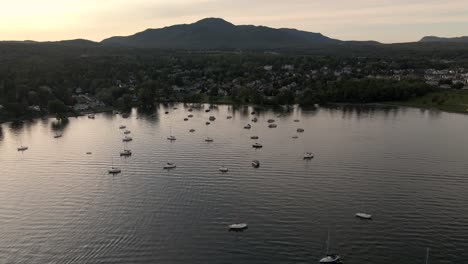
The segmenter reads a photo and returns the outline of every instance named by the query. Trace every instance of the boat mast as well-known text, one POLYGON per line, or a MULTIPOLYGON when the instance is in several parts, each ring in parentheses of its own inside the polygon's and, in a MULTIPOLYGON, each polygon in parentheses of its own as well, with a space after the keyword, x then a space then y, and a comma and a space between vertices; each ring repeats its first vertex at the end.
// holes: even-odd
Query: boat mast
POLYGON ((327 236, 326 247, 327 245, 326 251, 326 255, 330 254, 329 253, 330 239, 330 233, 328 228, 327 232, 327 236))
POLYGON ((426 260, 425 264, 428 264, 429 262, 429 256, 430 248, 427 248, 426 253, 426 260))

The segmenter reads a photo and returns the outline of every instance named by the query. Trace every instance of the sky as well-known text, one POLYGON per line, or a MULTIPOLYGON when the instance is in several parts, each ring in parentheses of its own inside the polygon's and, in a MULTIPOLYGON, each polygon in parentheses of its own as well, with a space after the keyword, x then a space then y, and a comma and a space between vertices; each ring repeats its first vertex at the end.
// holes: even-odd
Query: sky
POLYGON ((327 36, 343 40, 375 40, 386 43, 418 41, 422 36, 433 35, 445 37, 468 36, 468 0, 309 0, 0 0, 0 40, 25 40, 48 41, 82 38, 98 41, 113 36, 131 35, 149 28, 157 28, 177 24, 192 23, 207 17, 219 17, 237 25, 262 25, 277 28, 284 27, 295 28, 312 32, 319 32, 327 36))

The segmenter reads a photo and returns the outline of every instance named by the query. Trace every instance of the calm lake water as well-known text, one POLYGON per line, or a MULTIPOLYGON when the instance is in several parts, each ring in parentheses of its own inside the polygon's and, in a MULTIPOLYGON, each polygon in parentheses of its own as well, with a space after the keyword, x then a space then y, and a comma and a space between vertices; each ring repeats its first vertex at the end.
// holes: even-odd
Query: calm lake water
POLYGON ((206 114, 207 105, 195 108, 189 121, 182 120, 190 114, 182 103, 167 108, 160 106, 154 116, 134 112, 127 120, 118 115, 98 114, 94 120, 86 117, 72 118, 64 125, 53 119, 39 120, 19 126, 2 124, 0 133, 0 263, 316 263, 326 252, 327 230, 330 230, 331 250, 341 254, 345 263, 424 263, 426 248, 431 248, 430 263, 466 263, 468 259, 468 118, 464 115, 426 111, 408 108, 375 109, 369 108, 326 109, 306 110, 297 107, 279 117, 279 111, 263 110, 256 115, 260 121, 253 123, 250 107, 217 106, 206 114), (134 140, 126 145, 134 152, 130 158, 119 157, 119 152, 124 149, 122 123, 128 127, 134 140), (250 228, 244 232, 228 232, 227 225, 237 222, 247 222, 250 228), (356 212, 366 212, 375 216, 371 222, 354 218, 356 212), (258 135, 263 149, 253 149, 251 135, 258 135), (113 164, 122 169, 122 174, 111 176, 107 171, 113 164), (166 162, 176 162, 177 169, 164 172, 163 167, 166 162), (315 159, 308 161, 302 159, 306 151, 314 152, 315 159), (253 159, 259 159, 262 165, 257 170, 250 165, 253 159), (270 117, 276 120, 277 128, 267 128, 270 117), (16 148, 22 144, 29 146, 29 150, 19 153, 16 148), (210 126, 204 125, 211 114, 217 118, 210 126), (178 139, 172 143, 166 139, 171 132, 178 139), (228 173, 218 172, 222 164, 230 169, 228 173), (212 143, 203 142, 207 136, 214 138, 212 143), (252 129, 242 129, 246 123, 252 123, 252 129), (305 128, 305 133, 295 133, 298 127, 305 128), (63 133, 63 138, 54 139, 56 133, 63 133))

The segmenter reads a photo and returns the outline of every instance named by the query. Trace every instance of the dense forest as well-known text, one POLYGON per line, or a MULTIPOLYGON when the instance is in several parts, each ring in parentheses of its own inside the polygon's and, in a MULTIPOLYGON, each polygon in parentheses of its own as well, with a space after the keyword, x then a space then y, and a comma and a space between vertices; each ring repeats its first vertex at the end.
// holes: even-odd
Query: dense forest
MULTIPOLYGON (((381 56, 375 56, 374 51, 369 51, 367 57, 355 56, 355 51, 361 48, 351 48, 342 55, 330 56, 317 50, 297 51, 252 52, 170 51, 96 47, 92 45, 30 43, 0 43, 0 117, 20 118, 33 115, 54 114, 61 116, 79 113, 73 107, 82 102, 83 97, 99 102, 98 106, 92 106, 88 111, 95 111, 99 108, 115 108, 126 109, 135 106, 151 109, 155 103, 169 101, 198 102, 202 101, 263 104, 308 104, 336 102, 365 103, 408 99, 428 93, 433 89, 420 78, 428 68, 438 69, 464 67, 468 65, 466 58, 460 55, 462 48, 457 45, 451 50, 440 51, 441 55, 448 53, 451 60, 445 60, 428 52, 413 56, 392 56, 393 46, 381 56), (399 79, 395 81, 396 71, 399 79)), ((407 54, 409 47, 398 49, 403 54, 407 54)))

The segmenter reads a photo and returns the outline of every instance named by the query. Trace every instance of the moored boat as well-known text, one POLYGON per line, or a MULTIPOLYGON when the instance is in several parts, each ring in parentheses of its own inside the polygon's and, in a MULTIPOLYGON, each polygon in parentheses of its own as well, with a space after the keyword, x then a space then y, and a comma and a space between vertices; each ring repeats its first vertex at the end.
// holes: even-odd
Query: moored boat
POLYGON ((126 136, 121 140, 124 142, 129 142, 133 140, 132 137, 126 136))
POLYGON ((19 151, 23 151, 28 150, 28 147, 26 146, 21 146, 16 149, 19 151))
POLYGON ((253 160, 252 163, 251 163, 254 168, 258 168, 260 166, 260 162, 257 160, 253 160))
POLYGON ((171 169, 176 168, 176 167, 175 163, 173 163, 169 162, 165 164, 163 168, 166 169, 171 169))
POLYGON ((121 152, 120 151, 120 156, 131 156, 132 154, 131 150, 125 149, 121 152))
POLYGON ((364 213, 356 213, 355 216, 361 219, 371 220, 372 219, 372 215, 364 213))
POLYGON ((246 223, 235 223, 237 224, 232 224, 228 226, 230 231, 242 231, 248 228, 248 224, 246 223))
POLYGON ((108 170, 108 173, 111 174, 116 174, 121 173, 121 170, 120 169, 115 167, 110 167, 112 168, 108 170))
POLYGON ((263 147, 262 144, 261 144, 257 142, 258 143, 255 143, 251 146, 254 148, 262 148, 263 147))

